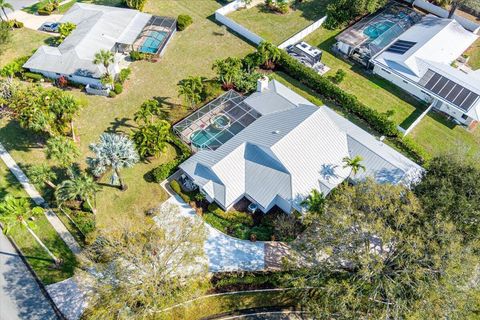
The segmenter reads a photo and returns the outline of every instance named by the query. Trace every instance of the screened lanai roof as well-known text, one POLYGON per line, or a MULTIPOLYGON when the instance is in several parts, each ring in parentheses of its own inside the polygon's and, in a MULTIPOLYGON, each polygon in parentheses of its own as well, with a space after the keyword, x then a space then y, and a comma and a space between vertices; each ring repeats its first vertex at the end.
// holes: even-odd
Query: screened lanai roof
POLYGON ((245 97, 236 92, 231 90, 214 100, 173 126, 174 132, 185 142, 191 145, 193 150, 206 149, 215 150, 249 125, 262 115, 253 109, 244 102, 245 97), (224 121, 220 127, 216 125, 214 120, 221 115, 224 121))
POLYGON ((156 54, 161 53, 169 39, 176 29, 176 19, 168 17, 156 16, 151 16, 151 17, 135 41, 134 45, 134 49, 144 53, 156 54))

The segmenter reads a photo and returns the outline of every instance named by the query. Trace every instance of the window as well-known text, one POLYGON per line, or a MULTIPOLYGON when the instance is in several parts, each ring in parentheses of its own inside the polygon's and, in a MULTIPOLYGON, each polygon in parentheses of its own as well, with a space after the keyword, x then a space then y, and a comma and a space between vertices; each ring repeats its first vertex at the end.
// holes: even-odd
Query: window
POLYGON ((468 119, 468 115, 466 114, 464 114, 460 117, 465 120, 468 119))
POLYGON ((388 74, 391 74, 391 72, 383 68, 381 68, 381 70, 388 74))
POLYGON ((401 80, 406 84, 408 84, 408 82, 404 80, 401 80))

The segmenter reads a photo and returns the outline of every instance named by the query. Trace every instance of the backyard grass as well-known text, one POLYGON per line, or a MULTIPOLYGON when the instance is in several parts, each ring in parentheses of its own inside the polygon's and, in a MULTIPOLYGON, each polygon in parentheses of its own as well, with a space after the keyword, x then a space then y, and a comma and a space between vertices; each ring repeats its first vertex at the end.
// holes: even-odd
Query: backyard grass
MULTIPOLYGON (((424 103, 417 100, 407 93, 384 79, 364 71, 362 67, 345 61, 332 54, 331 47, 336 42, 334 38, 341 30, 328 30, 324 28, 320 28, 305 39, 309 43, 318 47, 323 50, 322 61, 328 66, 332 68, 325 76, 333 74, 340 68, 346 71, 347 75, 340 85, 346 91, 357 96, 361 102, 381 112, 394 111, 392 119, 403 128, 407 128, 426 107, 424 103)), ((458 152, 465 155, 472 156, 480 154, 480 129, 470 133, 460 126, 455 125, 444 117, 434 113, 431 113, 423 119, 410 135, 414 140, 422 146, 432 155, 437 155, 447 152, 458 152)))
POLYGON ((0 68, 9 62, 17 58, 27 55, 32 54, 39 46, 43 45, 50 36, 47 34, 29 29, 25 28, 15 29, 12 32, 12 38, 10 43, 5 46, 5 50, 0 56, 0 68))
MULTIPOLYGON (((60 268, 53 268, 53 264, 48 255, 35 241, 25 228, 15 227, 11 232, 11 236, 27 258, 28 263, 30 264, 44 284, 49 284, 64 280, 72 276, 76 265, 76 261, 75 257, 44 216, 36 220, 36 227, 34 231, 51 251, 65 262, 60 268)), ((2 161, 0 161, 0 201, 3 201, 4 197, 9 194, 15 197, 28 197, 26 193, 21 186, 2 161)))
POLYGON ((278 45, 325 15, 325 0, 305 0, 303 3, 299 4, 287 14, 281 14, 275 13, 266 8, 265 5, 261 4, 252 8, 238 10, 228 15, 228 17, 268 41, 278 45))
MULTIPOLYGON (((221 27, 210 18, 222 4, 211 0, 196 0, 194 4, 189 0, 166 1, 152 0, 146 4, 145 12, 166 16, 176 17, 180 14, 187 14, 193 17, 194 23, 184 31, 176 33, 166 49, 165 54, 158 63, 144 61, 131 64, 132 73, 129 80, 125 81, 123 93, 112 99, 98 96, 88 96, 77 90, 70 91, 86 102, 86 106, 80 113, 75 122, 80 141, 79 145, 82 155, 78 163, 85 168, 85 158, 90 155, 88 144, 96 142, 102 132, 123 132, 128 134, 134 125, 133 115, 146 99, 159 98, 171 104, 170 118, 173 123, 192 112, 181 105, 181 101, 177 93, 177 82, 191 75, 213 77, 212 65, 215 60, 232 56, 242 57, 254 50, 252 46, 233 34, 218 35, 221 27)), ((124 217, 133 217, 165 200, 166 195, 160 186, 145 182, 143 177, 146 172, 156 166, 174 158, 174 150, 170 149, 165 155, 147 164, 142 163, 122 171, 129 188, 125 193, 106 185, 98 195, 97 204, 98 208, 97 225, 100 229, 113 225, 112 221, 124 217)), ((16 122, 3 119, 0 123, 0 140, 20 165, 36 164, 46 162, 43 148, 44 138, 21 129, 16 122)), ((16 47, 21 48, 22 44, 17 42, 16 47)))
POLYGON ((466 54, 470 55, 469 56, 469 59, 468 64, 471 68, 475 70, 480 69, 480 39, 476 39, 478 40, 467 50, 466 54))
POLYGON ((186 319, 217 318, 213 316, 228 312, 232 312, 232 310, 241 310, 253 308, 272 307, 293 307, 297 305, 299 299, 295 299, 294 290, 290 292, 280 292, 276 291, 270 292, 255 292, 226 295, 201 298, 189 304, 171 309, 166 313, 168 319, 186 319))

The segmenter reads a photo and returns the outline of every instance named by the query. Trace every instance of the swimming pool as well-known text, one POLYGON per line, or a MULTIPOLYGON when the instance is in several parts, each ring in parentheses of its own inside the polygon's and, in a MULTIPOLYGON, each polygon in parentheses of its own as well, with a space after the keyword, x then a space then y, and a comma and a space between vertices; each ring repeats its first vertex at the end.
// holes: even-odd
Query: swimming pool
POLYGON ((390 21, 384 20, 386 21, 381 21, 368 26, 364 29, 363 33, 368 36, 371 40, 375 39, 392 27, 395 23, 390 21))
POLYGON ((214 116, 211 121, 213 127, 219 130, 224 129, 229 127, 231 123, 230 119, 227 115, 223 114, 217 114, 219 115, 214 116))
POLYGON ((216 129, 212 126, 209 126, 204 129, 198 130, 192 133, 190 137, 191 144, 196 147, 201 149, 206 148, 211 146, 211 144, 217 142, 214 138, 218 135, 220 134, 220 130, 216 129))
POLYGON ((148 36, 146 39, 139 48, 140 53, 141 52, 146 53, 156 54, 160 46, 163 42, 163 41, 168 34, 168 32, 162 31, 149 31, 148 36))

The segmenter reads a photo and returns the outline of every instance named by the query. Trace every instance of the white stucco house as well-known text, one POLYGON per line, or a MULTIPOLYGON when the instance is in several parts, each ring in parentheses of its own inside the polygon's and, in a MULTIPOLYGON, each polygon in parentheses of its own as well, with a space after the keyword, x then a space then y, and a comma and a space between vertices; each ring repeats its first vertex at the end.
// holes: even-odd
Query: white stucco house
POLYGON ((476 40, 478 36, 462 27, 456 20, 437 17, 433 15, 426 15, 421 21, 414 25, 395 39, 381 51, 371 58, 370 62, 373 66, 373 72, 395 84, 406 91, 430 104, 435 108, 447 114, 465 126, 474 127, 480 119, 480 70, 474 71, 456 68, 452 65, 476 40))
POLYGON ((77 26, 74 31, 57 47, 42 45, 23 66, 33 72, 40 73, 49 78, 56 79, 62 76, 66 77, 68 81, 72 81, 80 84, 97 86, 101 85, 100 79, 106 72, 105 67, 93 63, 95 54, 102 50, 107 50, 115 53, 115 61, 110 67, 109 74, 115 76, 122 67, 122 61, 127 53, 132 50, 154 54, 160 54, 170 39, 176 28, 176 20, 171 18, 153 16, 136 10, 106 6, 80 3, 75 3, 72 7, 61 19, 59 23, 71 22, 77 26))
MULTIPOLYGON (((235 135, 226 138, 222 131, 209 130, 209 126, 201 125, 192 134, 192 141, 205 134, 222 141, 213 148, 201 149, 179 166, 181 170, 200 190, 210 202, 215 202, 221 207, 226 210, 245 197, 256 205, 264 213, 277 206, 287 213, 295 209, 302 211, 301 203, 310 193, 312 189, 317 189, 327 194, 350 175, 350 169, 344 166, 344 157, 362 156, 366 172, 360 172, 354 179, 372 177, 380 182, 391 183, 409 183, 418 178, 422 168, 378 139, 325 106, 318 107, 275 80, 261 79, 256 92, 240 101, 236 96, 233 101, 222 101, 207 112, 199 109, 199 119, 207 124, 217 117, 229 118, 232 122, 224 121, 223 131, 235 130, 237 122, 252 114, 258 116, 235 135)), ((184 120, 190 125, 195 125, 194 121, 184 120)), ((181 125, 183 132, 188 129, 181 125)))

